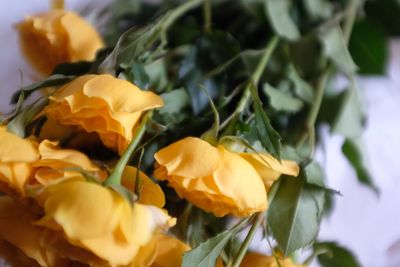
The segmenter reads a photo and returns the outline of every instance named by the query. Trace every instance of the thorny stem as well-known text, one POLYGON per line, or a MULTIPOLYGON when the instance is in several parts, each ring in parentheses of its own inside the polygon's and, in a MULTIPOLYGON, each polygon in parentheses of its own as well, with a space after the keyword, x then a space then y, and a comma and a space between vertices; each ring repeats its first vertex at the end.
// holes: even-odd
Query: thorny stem
POLYGON ((133 153, 140 142, 142 137, 144 134, 146 127, 146 125, 152 114, 152 112, 148 112, 142 119, 142 120, 139 126, 134 135, 133 139, 115 166, 112 172, 105 182, 105 185, 120 185, 123 172, 133 153))
POLYGON ((261 224, 264 219, 264 213, 259 213, 256 218, 251 227, 236 256, 231 266, 229 267, 239 267, 247 251, 248 247, 250 244, 256 232, 256 231, 261 224))

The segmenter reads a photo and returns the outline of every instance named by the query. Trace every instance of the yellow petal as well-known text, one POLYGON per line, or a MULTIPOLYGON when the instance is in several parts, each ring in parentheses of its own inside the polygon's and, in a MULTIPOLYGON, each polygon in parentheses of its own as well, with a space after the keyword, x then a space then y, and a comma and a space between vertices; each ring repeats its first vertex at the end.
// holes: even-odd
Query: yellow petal
MULTIPOLYGON (((163 166, 166 168, 168 175, 174 175, 192 179, 207 176, 213 173, 220 163, 220 155, 217 149, 201 139, 192 137, 187 137, 172 144, 158 151, 154 156, 158 164, 163 166)), ((162 180, 162 177, 155 177, 162 180)))
MULTIPOLYGON (((271 256, 264 255, 259 253, 252 252, 248 252, 245 256, 240 266, 241 267, 256 267, 254 266, 261 267, 278 267, 275 257, 271 256)), ((280 266, 283 267, 303 267, 303 265, 294 264, 290 258, 287 258, 283 259, 279 259, 280 266)))
POLYGON ((123 173, 122 180, 122 184, 126 187, 133 191, 135 187, 137 175, 139 175, 140 183, 141 187, 139 188, 141 193, 138 202, 142 204, 151 205, 161 208, 165 205, 165 198, 164 194, 159 185, 153 182, 147 175, 140 171, 137 173, 137 169, 131 166, 127 166, 123 173))
POLYGON ((110 75, 106 74, 102 75, 98 75, 86 83, 83 89, 83 92, 86 96, 100 99, 106 102, 112 113, 119 111, 131 112, 144 111, 149 109, 163 106, 163 101, 161 97, 149 91, 144 91, 132 84, 124 80, 117 79, 110 75))
POLYGON ((283 160, 280 162, 276 159, 270 155, 265 153, 241 153, 240 156, 249 162, 256 170, 259 174, 263 180, 268 189, 276 179, 278 179, 281 174, 284 174, 293 176, 297 176, 299 172, 299 167, 296 162, 293 161, 283 160))
POLYGON ((102 41, 100 36, 94 28, 74 12, 68 12, 63 16, 61 17, 60 22, 66 32, 66 37, 67 35, 69 41, 68 46, 69 53, 71 62, 86 60, 90 61, 94 59, 96 55, 97 50, 101 49, 104 45, 102 41))
POLYGON ((85 181, 70 180, 55 185, 46 189, 43 196, 38 197, 44 199, 44 209, 47 216, 42 220, 52 219, 62 227, 67 236, 73 239, 92 238, 100 236, 105 233, 112 231, 118 222, 118 206, 116 206, 116 195, 112 191, 94 183, 90 183, 85 181))
POLYGON ((44 249, 41 245, 41 238, 45 229, 30 224, 38 218, 28 209, 7 196, 0 197, 0 239, 5 240, 21 250, 28 257, 33 259, 42 266, 52 267, 58 259, 53 253, 44 249))
POLYGON ((41 158, 34 166, 46 166, 51 167, 56 169, 59 168, 80 167, 84 170, 89 171, 99 171, 99 169, 96 165, 92 163, 88 157, 84 154, 76 150, 70 149, 63 149, 58 146, 57 142, 52 142, 48 140, 45 140, 40 143, 39 147, 39 151, 41 158))
POLYGON ((1 146, 0 151, 0 162, 33 162, 39 158, 37 143, 31 140, 27 139, 23 139, 18 136, 8 132, 5 126, 0 126, 0 142, 1 146))
POLYGON ((173 237, 164 234, 159 236, 158 240, 158 249, 156 257, 151 267, 176 267, 181 266, 183 255, 186 251, 190 250, 190 247, 181 241, 173 237))

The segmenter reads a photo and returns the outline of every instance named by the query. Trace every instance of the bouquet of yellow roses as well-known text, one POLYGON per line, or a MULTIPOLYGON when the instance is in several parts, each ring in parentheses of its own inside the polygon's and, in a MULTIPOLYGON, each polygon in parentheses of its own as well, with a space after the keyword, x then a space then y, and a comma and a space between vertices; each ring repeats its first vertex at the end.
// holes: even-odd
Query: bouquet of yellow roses
POLYGON ((359 172, 360 180, 373 187, 368 171, 359 159, 351 157, 361 149, 355 139, 361 133, 364 115, 359 103, 357 83, 354 78, 356 65, 347 47, 361 1, 351 0, 334 4, 327 1, 305 1, 305 9, 290 1, 226 1, 192 0, 163 3, 140 2, 136 7, 119 0, 97 13, 97 20, 107 14, 100 33, 81 16, 58 5, 52 10, 30 16, 16 25, 22 53, 43 79, 19 90, 13 97, 14 109, 3 116, 0 132, 0 256, 11 266, 84 266, 179 267, 299 266, 308 265, 316 256, 323 266, 334 266, 336 251, 346 251, 333 243, 320 243, 316 241, 320 220, 336 192, 324 185, 323 172, 313 155, 318 142, 317 126, 327 122, 334 132, 345 135, 344 154, 359 172), (339 73, 345 74, 349 82, 348 90, 329 94, 329 80, 339 73), (269 245, 270 255, 248 250, 251 242, 259 229, 259 234, 269 245), (309 246, 310 256, 302 265, 295 264, 295 251, 309 246))

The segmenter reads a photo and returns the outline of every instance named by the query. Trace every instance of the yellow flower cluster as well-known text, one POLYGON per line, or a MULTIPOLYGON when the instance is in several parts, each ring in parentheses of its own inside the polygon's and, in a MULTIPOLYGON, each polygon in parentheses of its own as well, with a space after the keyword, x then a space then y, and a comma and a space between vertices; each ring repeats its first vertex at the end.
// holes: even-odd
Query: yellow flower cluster
MULTIPOLYGON (((139 178, 142 182, 140 199, 132 205, 129 201, 114 191, 99 184, 86 181, 83 172, 101 181, 106 178, 106 173, 79 151, 60 148, 57 143, 46 140, 39 143, 32 138, 23 139, 11 133, 3 126, 0 130, 0 143, 4 144, 0 150, 1 173, 0 180, 2 190, 11 196, 0 196, 0 238, 18 248, 28 257, 35 260, 40 266, 60 266, 58 262, 71 260, 98 265, 123 266, 140 261, 140 250, 146 250, 154 238, 174 224, 174 220, 162 209, 165 202, 164 195, 160 188, 143 173, 139 172, 139 178)), ((137 169, 127 166, 123 174, 123 182, 128 190, 135 182, 137 169)))
MULTIPOLYGON (((77 263, 87 266, 164 267, 181 267, 183 254, 190 249, 188 245, 165 232, 175 224, 175 218, 170 217, 164 207, 166 201, 162 188, 141 171, 124 163, 120 179, 110 184, 110 178, 118 172, 119 161, 111 173, 100 166, 109 162, 95 162, 82 152, 59 144, 71 135, 91 134, 106 147, 125 157, 134 143, 142 126, 144 112, 164 106, 162 98, 151 91, 144 91, 127 81, 105 74, 88 74, 76 78, 58 89, 48 97, 49 102, 38 115, 47 119, 39 135, 22 138, 8 131, 6 124, 0 127, 0 189, 5 195, 0 196, 0 256, 6 260, 18 258, 17 266, 73 266, 77 263)), ((178 195, 200 208, 219 217, 230 215, 242 217, 266 210, 268 206, 267 194, 274 181, 282 174, 297 176, 299 168, 295 162, 283 160, 279 161, 267 153, 236 153, 221 145, 214 146, 197 137, 187 137, 165 147, 154 154, 155 162, 154 178, 168 183, 178 195)), ((30 17, 18 25, 22 51, 33 66, 44 74, 49 74, 59 63, 93 59, 96 52, 103 44, 97 32, 75 13, 60 10, 56 10, 30 17)), ((271 257, 248 253, 241 266, 276 266, 271 257)), ((281 262, 282 266, 294 266, 289 259, 281 262)), ((220 258, 215 266, 224 266, 220 258)))

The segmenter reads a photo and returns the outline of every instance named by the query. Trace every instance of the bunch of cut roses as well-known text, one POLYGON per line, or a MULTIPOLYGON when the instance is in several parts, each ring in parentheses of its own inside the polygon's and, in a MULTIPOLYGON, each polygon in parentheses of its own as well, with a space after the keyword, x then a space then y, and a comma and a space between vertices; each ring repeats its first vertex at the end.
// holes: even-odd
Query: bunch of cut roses
MULTIPOLYGON (((168 267, 181 266, 183 254, 192 248, 167 231, 177 223, 164 207, 166 200, 163 191, 156 181, 163 181, 175 190, 176 194, 202 210, 215 216, 247 217, 266 211, 268 207, 267 194, 272 184, 282 174, 297 176, 300 168, 294 161, 278 160, 269 154, 233 149, 223 142, 209 143, 206 138, 188 136, 169 145, 154 153, 154 172, 147 175, 138 168, 130 165, 132 156, 143 147, 143 140, 154 110, 164 105, 163 99, 151 91, 144 91, 128 81, 106 74, 86 74, 73 79, 40 98, 45 100, 30 119, 34 125, 23 129, 22 134, 13 127, 19 115, 5 121, 0 128, 0 189, 3 194, 0 198, 0 256, 11 266, 161 266, 168 267), (106 161, 96 158, 95 148, 100 146, 120 157, 113 161, 106 161)), ((104 46, 101 38, 94 28, 75 13, 59 9, 28 17, 17 25, 22 52, 34 68, 43 76, 49 75, 56 66, 62 63, 94 59, 96 52, 104 46)), ((240 266, 297 266, 291 260, 250 252, 245 255, 240 266)), ((226 266, 226 262, 220 257, 214 266, 226 266)), ((23 110, 28 113, 39 106, 28 106, 23 110)))

